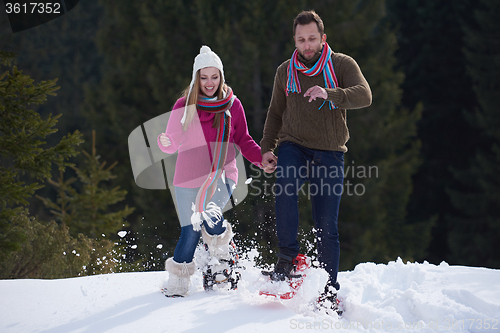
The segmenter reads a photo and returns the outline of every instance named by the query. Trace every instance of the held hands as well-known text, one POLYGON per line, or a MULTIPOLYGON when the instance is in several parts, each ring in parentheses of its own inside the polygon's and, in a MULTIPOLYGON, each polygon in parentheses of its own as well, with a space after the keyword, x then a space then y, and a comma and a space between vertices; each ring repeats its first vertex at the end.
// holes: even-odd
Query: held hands
POLYGON ((304 97, 308 97, 309 95, 309 102, 313 101, 314 100, 319 97, 326 100, 328 97, 327 90, 317 85, 310 88, 305 92, 304 97))
POLYGON ((167 147, 171 145, 171 143, 169 139, 166 135, 167 134, 163 133, 161 134, 159 139, 161 144, 165 147, 167 147))
POLYGON ((269 151, 262 155, 262 162, 263 170, 267 173, 271 173, 275 171, 277 166, 277 158, 274 154, 273 152, 269 151))

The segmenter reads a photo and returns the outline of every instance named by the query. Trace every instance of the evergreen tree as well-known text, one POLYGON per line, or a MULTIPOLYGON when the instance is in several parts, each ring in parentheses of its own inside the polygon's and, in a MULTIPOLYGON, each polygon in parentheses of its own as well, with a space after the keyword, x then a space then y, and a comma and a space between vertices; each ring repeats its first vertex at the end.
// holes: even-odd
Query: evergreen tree
POLYGON ((11 65, 14 55, 8 52, 0 51, 1 68, 0 73, 0 153, 1 157, 0 172, 0 278, 56 278, 74 276, 84 273, 85 258, 89 257, 96 245, 84 237, 72 238, 65 227, 61 227, 54 222, 47 223, 40 221, 29 215, 28 207, 28 199, 34 195, 35 191, 43 187, 41 182, 50 178, 54 164, 62 171, 71 164, 67 159, 77 154, 76 147, 83 141, 78 131, 67 135, 54 146, 46 144, 47 137, 57 131, 55 126, 60 115, 43 119, 33 108, 44 103, 48 95, 54 95, 57 89, 56 80, 42 81, 38 83, 11 65))
POLYGON ((478 108, 467 113, 468 117, 480 133, 475 142, 476 148, 466 155, 469 169, 455 169, 454 173, 458 184, 452 187, 449 192, 455 211, 448 216, 450 225, 449 241, 450 251, 450 259, 459 264, 500 268, 500 257, 495 249, 500 240, 500 179, 497 171, 500 160, 500 116, 498 112, 498 103, 500 95, 500 5, 497 1, 487 0, 482 0, 472 16, 473 20, 464 22, 465 38, 465 54, 467 61, 467 69, 472 79, 471 83, 479 103, 478 108))
POLYGON ((32 197, 35 191, 43 186, 40 182, 50 177, 52 168, 55 163, 62 170, 69 165, 68 158, 76 154, 75 146, 79 145, 82 141, 80 133, 76 131, 66 136, 54 146, 46 146, 46 137, 58 130, 54 128, 60 115, 43 119, 32 107, 44 103, 49 95, 53 96, 58 88, 55 80, 43 81, 36 83, 29 76, 25 75, 15 67, 10 67, 14 54, 1 51, 0 56, 1 60, 0 89, 0 154, 1 158, 0 173, 0 245, 0 253, 5 254, 20 248, 20 241, 24 238, 22 226, 17 226, 11 222, 16 216, 24 214, 23 208, 28 204, 28 198, 32 197))
MULTIPOLYGON (((58 97, 48 99, 45 103, 38 106, 37 112, 44 118, 55 111, 64 112, 64 116, 58 119, 58 133, 55 133, 47 138, 47 144, 53 145, 60 141, 64 134, 71 133, 76 130, 90 136, 89 124, 83 116, 82 109, 86 87, 94 85, 98 81, 100 72, 101 58, 97 50, 95 39, 102 10, 97 1, 80 1, 78 5, 66 14, 54 20, 19 33, 8 33, 0 35, 0 49, 17 53, 15 62, 19 68, 23 68, 23 73, 35 79, 42 78, 58 78, 58 85, 62 87, 57 92, 58 97)), ((40 218, 47 219, 46 212, 40 200, 33 197, 28 199, 31 212, 40 218)), ((42 196, 49 196, 53 193, 49 187, 38 189, 37 193, 42 196)))
POLYGON ((132 213, 133 209, 126 206, 123 210, 111 211, 113 205, 124 200, 127 192, 117 187, 108 190, 103 183, 116 178, 110 171, 116 166, 116 162, 106 168, 106 162, 100 162, 100 156, 96 153, 94 132, 91 155, 84 150, 85 159, 83 168, 73 167, 78 177, 65 180, 62 171, 58 181, 51 180, 50 183, 56 187, 58 192, 58 198, 56 202, 46 198, 39 197, 45 205, 62 225, 69 227, 71 233, 74 237, 81 233, 93 239, 112 238, 118 231, 127 226, 125 218, 132 213), (75 184, 76 180, 80 181, 75 184))
POLYGON ((470 14, 478 2, 471 0, 459 0, 451 2, 443 0, 429 1, 410 0, 406 1, 387 0, 388 16, 392 26, 398 29, 397 37, 398 47, 396 54, 398 68, 406 75, 402 85, 402 106, 411 110, 420 104, 422 108, 422 117, 418 124, 417 135, 422 144, 421 155, 422 164, 413 178, 414 190, 410 199, 408 219, 415 223, 435 222, 426 259, 437 264, 444 260, 449 261, 450 250, 448 240, 448 235, 451 225, 445 217, 454 209, 445 188, 456 186, 456 179, 451 171, 465 169, 467 152, 476 150, 478 131, 465 116, 467 110, 473 110, 477 104, 470 84, 471 79, 466 70, 466 60, 462 50, 464 46, 464 36, 460 23, 469 21, 470 14))

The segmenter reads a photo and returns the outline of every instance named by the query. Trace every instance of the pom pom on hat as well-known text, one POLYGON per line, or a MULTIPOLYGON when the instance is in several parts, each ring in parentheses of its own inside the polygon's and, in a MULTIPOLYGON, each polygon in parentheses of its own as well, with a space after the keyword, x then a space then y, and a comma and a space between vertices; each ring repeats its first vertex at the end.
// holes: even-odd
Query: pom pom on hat
POLYGON ((200 54, 205 53, 212 52, 210 48, 211 47, 209 47, 205 45, 203 45, 200 50, 200 54))

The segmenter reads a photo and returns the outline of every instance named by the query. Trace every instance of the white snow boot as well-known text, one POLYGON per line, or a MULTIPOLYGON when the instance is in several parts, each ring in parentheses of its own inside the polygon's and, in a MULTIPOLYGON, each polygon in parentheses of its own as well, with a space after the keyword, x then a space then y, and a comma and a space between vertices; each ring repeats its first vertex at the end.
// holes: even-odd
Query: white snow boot
POLYGON ((182 297, 186 296, 189 290, 190 282, 190 277, 194 274, 195 268, 195 264, 193 260, 189 263, 178 263, 173 260, 173 257, 166 259, 165 266, 165 270, 169 273, 169 277, 165 287, 161 291, 168 297, 182 297))
POLYGON ((236 248, 232 239, 233 236, 232 227, 227 221, 223 221, 226 227, 226 231, 219 235, 211 235, 206 232, 205 228, 202 228, 202 238, 206 249, 210 255, 210 259, 207 266, 203 271, 203 285, 205 290, 212 290, 214 285, 224 283, 230 283, 230 289, 236 289, 238 281, 240 277, 240 273, 236 271, 238 257, 236 253, 236 248))

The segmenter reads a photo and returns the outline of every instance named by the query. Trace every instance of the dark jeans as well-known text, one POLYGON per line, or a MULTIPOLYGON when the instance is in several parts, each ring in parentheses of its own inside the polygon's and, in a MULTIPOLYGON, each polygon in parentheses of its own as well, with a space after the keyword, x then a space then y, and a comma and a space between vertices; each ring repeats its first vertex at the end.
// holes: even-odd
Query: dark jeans
POLYGON ((337 289, 341 288, 337 281, 340 250, 338 228, 338 213, 343 186, 344 152, 316 150, 307 148, 291 142, 284 142, 279 146, 275 188, 276 200, 276 216, 278 243, 280 253, 294 258, 299 252, 299 243, 297 239, 299 222, 298 193, 305 193, 311 201, 313 219, 316 231, 318 256, 318 260, 324 269, 329 273, 331 282, 337 289), (301 188, 305 181, 309 181, 309 187, 301 188))
MULTIPOLYGON (((196 198, 198 192, 198 188, 189 188, 175 187, 175 191, 179 214, 179 218, 181 222, 181 234, 174 251, 174 261, 178 263, 190 263, 193 259, 194 254, 201 235, 201 231, 195 231, 189 221, 192 213, 191 207, 196 198)), ((216 203, 222 210, 230 198, 233 189, 234 181, 226 178, 226 184, 224 184, 220 178, 218 181, 218 188, 210 201, 216 203)), ((209 227, 205 220, 203 224, 208 234, 213 235, 220 235, 227 229, 222 226, 224 218, 219 221, 214 220, 216 223, 213 228, 209 227)))

